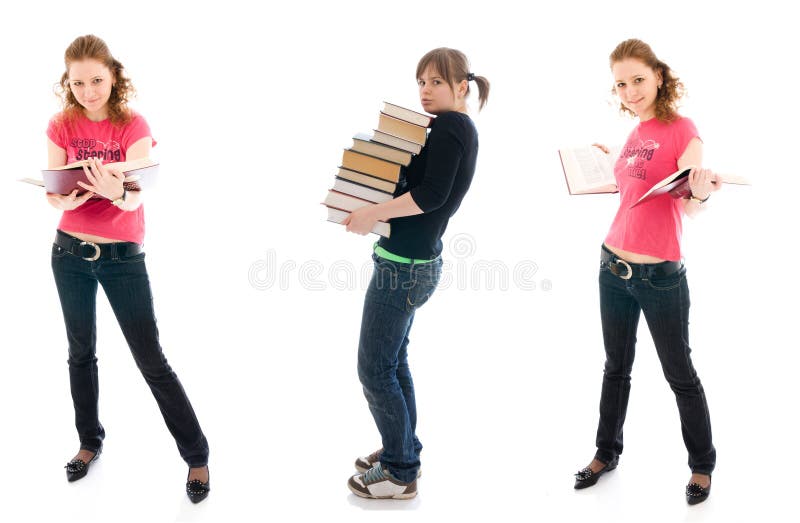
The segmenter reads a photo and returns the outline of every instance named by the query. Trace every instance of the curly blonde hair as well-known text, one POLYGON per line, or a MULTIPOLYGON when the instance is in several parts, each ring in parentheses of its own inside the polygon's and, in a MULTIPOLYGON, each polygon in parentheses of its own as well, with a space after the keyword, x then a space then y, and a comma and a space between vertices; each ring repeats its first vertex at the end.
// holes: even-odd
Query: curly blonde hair
POLYGON ((81 113, 82 107, 72 93, 69 84, 68 71, 71 63, 88 59, 95 60, 107 67, 113 76, 113 82, 110 97, 107 103, 110 122, 115 125, 123 125, 129 122, 132 116, 127 106, 128 101, 135 96, 135 90, 131 82, 124 73, 124 66, 112 56, 106 43, 99 37, 92 35, 86 35, 77 38, 69 45, 64 54, 65 70, 57 87, 57 94, 61 99, 65 116, 73 117, 81 113))
MULTIPOLYGON (((659 121, 672 122, 678 118, 678 102, 684 96, 686 91, 684 85, 667 64, 658 59, 649 45, 639 39, 628 39, 619 44, 609 56, 611 68, 616 63, 629 58, 639 60, 662 77, 662 85, 658 90, 655 102, 655 116, 659 121)), ((629 113, 635 117, 635 113, 620 103, 620 112, 629 113)), ((613 88, 612 93, 616 94, 613 88)))

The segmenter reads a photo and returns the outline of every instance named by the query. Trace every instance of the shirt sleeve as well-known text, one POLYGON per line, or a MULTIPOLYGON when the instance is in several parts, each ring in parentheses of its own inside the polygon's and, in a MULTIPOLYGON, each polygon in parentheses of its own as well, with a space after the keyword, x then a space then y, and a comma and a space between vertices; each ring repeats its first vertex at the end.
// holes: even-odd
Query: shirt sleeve
POLYGON ((50 119, 46 132, 47 137, 54 143, 60 147, 66 150, 67 146, 66 139, 66 134, 63 119, 60 114, 50 119))
POLYGON ((421 183, 410 191, 411 197, 420 209, 425 213, 432 212, 446 203, 454 183, 465 148, 465 132, 462 123, 455 113, 446 113, 438 116, 428 138, 428 156, 424 175, 421 183))
POLYGON ((691 119, 684 117, 675 122, 675 130, 673 134, 673 145, 676 156, 676 162, 682 156, 691 140, 696 137, 702 141, 697 130, 695 125, 691 119))
POLYGON ((153 147, 157 142, 153 140, 150 128, 145 118, 137 113, 134 113, 133 117, 129 123, 125 127, 125 131, 123 135, 123 144, 122 144, 126 151, 132 145, 141 139, 147 137, 151 137, 153 147))

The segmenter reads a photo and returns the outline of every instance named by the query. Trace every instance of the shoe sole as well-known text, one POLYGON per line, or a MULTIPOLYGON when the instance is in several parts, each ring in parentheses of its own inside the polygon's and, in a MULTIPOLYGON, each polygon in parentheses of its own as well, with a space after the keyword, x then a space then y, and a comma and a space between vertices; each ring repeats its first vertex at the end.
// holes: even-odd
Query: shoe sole
POLYGON ((364 492, 353 486, 349 480, 348 483, 348 487, 352 493, 362 498, 369 499, 388 499, 407 500, 416 497, 417 491, 410 493, 405 493, 397 494, 389 496, 375 496, 364 492))

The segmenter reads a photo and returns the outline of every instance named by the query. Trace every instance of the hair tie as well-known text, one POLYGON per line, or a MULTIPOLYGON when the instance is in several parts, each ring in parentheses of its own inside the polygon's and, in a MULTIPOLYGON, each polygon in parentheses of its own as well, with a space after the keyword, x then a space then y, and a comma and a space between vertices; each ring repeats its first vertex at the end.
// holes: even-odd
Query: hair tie
POLYGON ((468 73, 467 76, 467 81, 473 81, 475 80, 475 76, 474 73, 468 73))

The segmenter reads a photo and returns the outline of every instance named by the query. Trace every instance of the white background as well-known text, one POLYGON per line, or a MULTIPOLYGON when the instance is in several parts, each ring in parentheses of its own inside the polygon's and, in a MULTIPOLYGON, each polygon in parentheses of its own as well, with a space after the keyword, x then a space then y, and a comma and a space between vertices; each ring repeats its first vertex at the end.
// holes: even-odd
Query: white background
POLYGON ((286 4, 178 2, 52 2, 16 4, 0 18, 2 126, 2 307, 0 519, 8 521, 228 521, 393 520, 628 521, 768 521, 791 512, 797 435, 797 161, 797 27, 778 2, 658 3, 552 2, 534 7, 510 2, 313 2, 286 4), (603 360, 596 283, 597 252, 618 204, 617 195, 568 196, 556 151, 561 145, 622 142, 634 122, 615 113, 607 57, 619 40, 642 37, 682 78, 690 91, 682 112, 693 118, 704 140, 707 167, 750 177, 753 187, 724 187, 701 218, 685 221, 684 248, 692 296, 691 332, 694 362, 707 391, 719 459, 710 500, 699 507, 686 507, 682 492, 689 474, 673 395, 662 376, 644 320, 640 334, 621 466, 591 490, 574 492, 572 475, 592 458, 603 360), (59 217, 37 189, 14 181, 44 168, 46 120, 60 108, 51 90, 63 71, 63 51, 73 38, 90 32, 105 38, 141 93, 133 106, 145 115, 159 144, 153 152, 162 165, 158 188, 147 195, 147 257, 164 349, 186 388, 211 444, 212 494, 206 502, 193 507, 182 492, 186 470, 101 293, 98 303, 101 415, 108 434, 104 453, 85 480, 67 485, 62 467, 77 449, 68 384, 65 334, 49 264, 49 247, 59 217), (371 502, 353 497, 345 487, 355 457, 375 450, 380 442, 355 373, 355 357, 371 238, 354 236, 325 221, 321 202, 352 135, 375 126, 381 100, 418 108, 414 71, 419 56, 438 45, 460 48, 493 86, 488 107, 474 117, 482 140, 475 181, 445 237, 446 280, 416 318, 409 354, 417 388, 424 471, 415 501, 371 502), (491 280, 480 270, 509 271, 533 264, 538 268, 525 279, 491 280))

